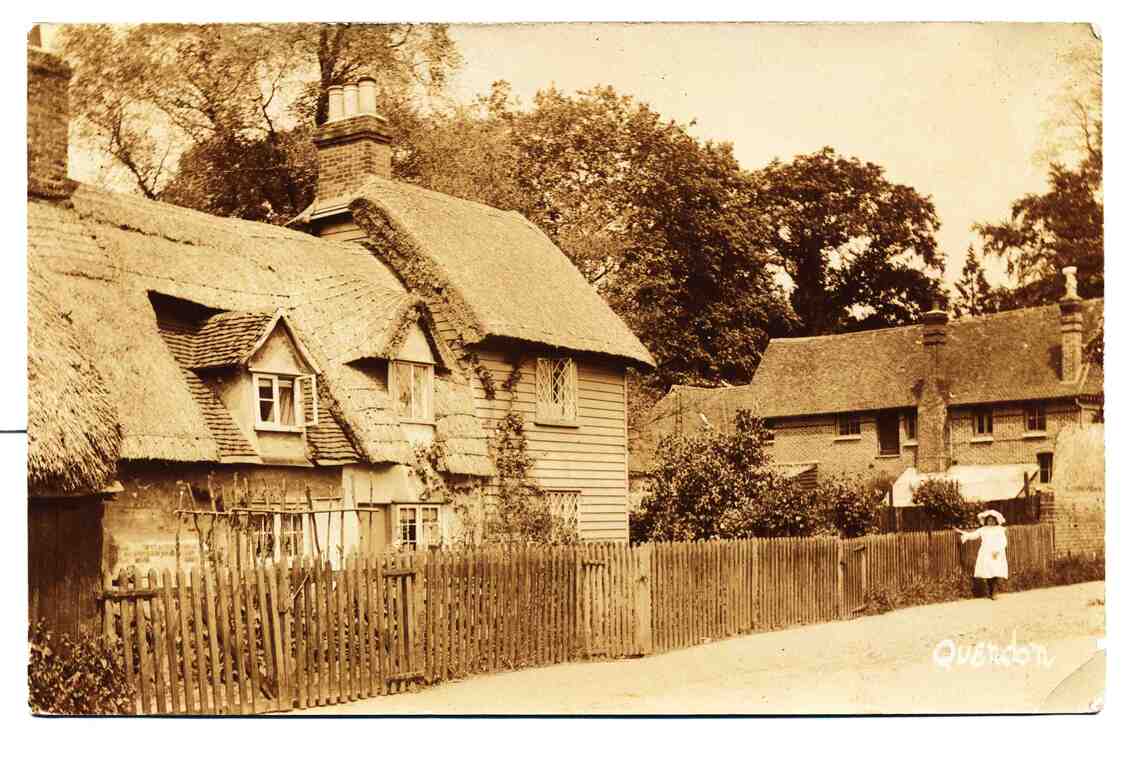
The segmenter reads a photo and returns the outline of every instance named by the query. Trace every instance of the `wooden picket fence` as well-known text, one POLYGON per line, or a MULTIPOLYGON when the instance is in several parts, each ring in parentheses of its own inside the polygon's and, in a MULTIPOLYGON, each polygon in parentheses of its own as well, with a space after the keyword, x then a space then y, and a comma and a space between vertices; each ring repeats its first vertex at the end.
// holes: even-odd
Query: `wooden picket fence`
MULTIPOLYGON (((593 658, 636 657, 742 634, 859 616, 873 591, 891 591, 914 579, 972 572, 977 542, 962 545, 954 532, 884 534, 852 539, 819 538, 755 539, 637 545, 591 544, 554 547, 507 547, 350 557, 342 569, 303 559, 236 569, 209 568, 141 577, 131 570, 104 584, 104 629, 121 637, 129 681, 136 690, 136 714, 246 714, 326 706, 478 674, 593 658)), ((1008 527, 1010 572, 1044 571, 1053 559, 1051 525, 1008 527)))

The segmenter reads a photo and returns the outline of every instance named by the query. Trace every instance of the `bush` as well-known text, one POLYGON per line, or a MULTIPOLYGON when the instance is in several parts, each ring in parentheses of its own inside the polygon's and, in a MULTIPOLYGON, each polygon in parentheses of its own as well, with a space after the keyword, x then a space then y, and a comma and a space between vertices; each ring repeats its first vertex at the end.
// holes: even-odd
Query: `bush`
POLYGON ((941 479, 927 479, 915 488, 912 495, 914 505, 920 507, 930 518, 933 529, 943 529, 955 527, 970 528, 976 526, 976 514, 985 509, 983 504, 970 502, 963 498, 958 482, 941 479))
POLYGON ((55 635, 40 621, 29 630, 30 654, 28 672, 29 703, 34 713, 72 715, 121 714, 131 712, 133 705, 133 689, 127 684, 125 672, 120 661, 121 652, 118 641, 99 636, 83 636, 76 640, 67 635, 55 635))
POLYGON ((807 487, 774 471, 763 447, 766 432, 760 419, 743 410, 737 412, 735 433, 725 434, 710 432, 694 437, 666 436, 659 445, 655 469, 651 472, 643 501, 630 520, 631 539, 636 542, 836 534, 855 536, 873 531, 877 495, 873 488, 848 478, 824 479, 815 487, 807 487))

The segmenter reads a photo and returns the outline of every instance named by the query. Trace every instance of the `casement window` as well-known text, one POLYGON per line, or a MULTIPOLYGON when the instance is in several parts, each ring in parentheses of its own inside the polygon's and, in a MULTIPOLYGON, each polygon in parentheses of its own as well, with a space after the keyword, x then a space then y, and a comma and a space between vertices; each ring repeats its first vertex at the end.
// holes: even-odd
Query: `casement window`
POLYGON ((407 551, 425 550, 439 547, 442 543, 439 508, 431 506, 407 505, 393 507, 393 514, 395 525, 393 538, 401 549, 407 551))
POLYGON ((434 368, 429 364, 392 360, 389 365, 389 390, 396 414, 402 421, 429 424, 434 424, 433 395, 434 368))
POLYGON ((861 424, 858 414, 844 413, 837 416, 836 432, 839 437, 851 437, 860 435, 861 431, 861 424))
POLYGON ((293 376, 259 373, 252 373, 253 382, 255 415, 255 425, 256 429, 298 431, 304 427, 318 424, 316 377, 312 375, 293 376))
POLYGON ((991 407, 979 407, 974 410, 973 415, 973 431, 975 436, 982 437, 990 437, 993 433, 993 412, 991 407))
POLYGON ((1040 402, 1031 402, 1025 405, 1025 428, 1027 432, 1044 432, 1046 429, 1046 412, 1044 403, 1040 402))
POLYGON ((579 491, 545 491, 544 496, 548 510, 553 517, 562 519, 571 530, 577 531, 578 525, 579 499, 580 495, 579 491))
POLYGON ((541 422, 561 424, 575 424, 578 416, 578 389, 576 363, 572 358, 547 358, 539 357, 536 362, 536 419, 541 422))
POLYGON ((882 412, 876 416, 876 426, 880 456, 896 456, 900 454, 899 424, 899 416, 897 412, 882 412))
POLYGON ((1049 452, 1037 453, 1037 462, 1039 470, 1038 478, 1040 483, 1045 484, 1051 483, 1053 472, 1053 453, 1049 452))
POLYGON ((905 442, 917 442, 917 414, 913 412, 904 413, 903 419, 905 435, 905 442))
POLYGON ((276 551, 285 556, 303 555, 305 551, 304 516, 299 513, 276 513, 256 513, 249 516, 249 529, 252 540, 254 556, 259 559, 274 559, 276 551))

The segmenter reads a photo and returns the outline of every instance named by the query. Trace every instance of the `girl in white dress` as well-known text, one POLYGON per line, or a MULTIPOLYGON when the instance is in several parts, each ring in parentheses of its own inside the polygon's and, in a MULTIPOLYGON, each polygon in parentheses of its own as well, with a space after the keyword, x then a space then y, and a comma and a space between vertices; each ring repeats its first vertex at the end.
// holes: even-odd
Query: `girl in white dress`
POLYGON ((996 599, 997 578, 1008 579, 1008 565, 1006 555, 1007 539, 1003 516, 995 510, 988 510, 978 514, 978 519, 982 526, 970 533, 957 529, 962 543, 975 539, 981 539, 974 570, 974 577, 985 580, 990 599, 996 599))

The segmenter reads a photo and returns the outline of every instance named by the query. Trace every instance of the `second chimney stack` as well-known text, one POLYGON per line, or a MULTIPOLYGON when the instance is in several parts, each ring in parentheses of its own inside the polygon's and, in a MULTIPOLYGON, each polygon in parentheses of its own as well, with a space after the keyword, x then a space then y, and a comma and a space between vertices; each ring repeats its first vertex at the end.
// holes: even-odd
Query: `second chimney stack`
POLYGON ((317 189, 317 206, 348 195, 357 190, 371 176, 391 178, 391 135, 385 120, 377 114, 376 81, 370 77, 363 77, 357 83, 330 87, 328 95, 328 121, 318 129, 314 141, 317 147, 319 171, 317 189))

